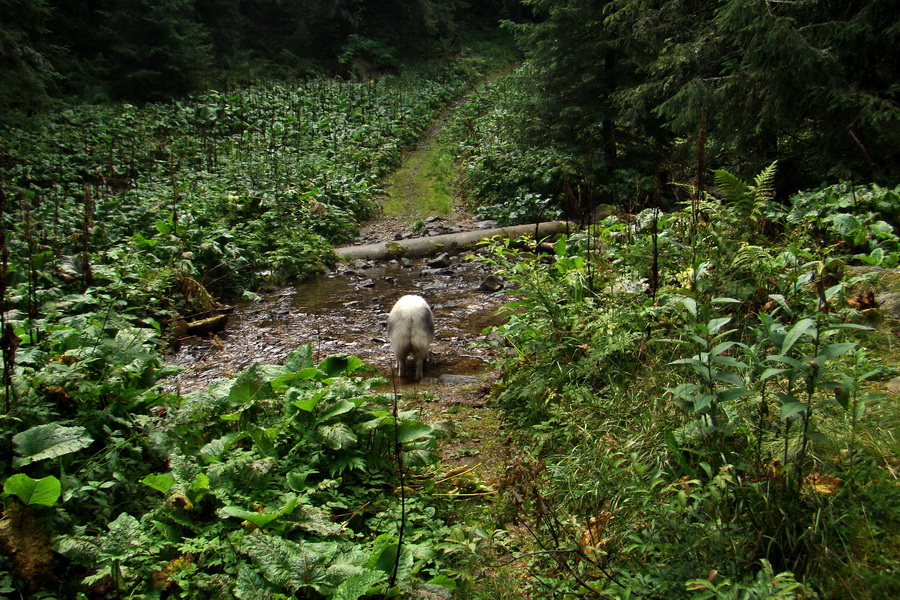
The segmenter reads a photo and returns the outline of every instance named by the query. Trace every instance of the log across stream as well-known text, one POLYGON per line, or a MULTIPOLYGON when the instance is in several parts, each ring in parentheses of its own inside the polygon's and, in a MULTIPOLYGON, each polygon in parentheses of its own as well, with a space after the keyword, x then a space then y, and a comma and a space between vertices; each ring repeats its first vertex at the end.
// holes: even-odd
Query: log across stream
POLYGON ((495 236, 516 236, 536 232, 543 238, 566 230, 567 222, 551 222, 426 237, 398 242, 339 248, 336 253, 346 261, 335 272, 318 276, 301 284, 264 295, 260 300, 238 306, 228 318, 226 328, 214 336, 185 338, 168 361, 186 369, 166 383, 184 393, 200 389, 217 380, 233 376, 254 363, 278 364, 297 347, 311 342, 319 359, 338 353, 354 354, 371 364, 385 376, 391 375, 391 354, 386 332, 386 317, 394 302, 404 294, 418 294, 427 299, 435 315, 436 334, 425 372, 426 380, 455 375, 473 375, 484 371, 491 358, 487 349, 472 346, 483 339, 484 328, 503 322, 496 310, 510 300, 506 290, 484 292, 481 283, 491 275, 488 265, 474 259, 472 248, 478 240, 495 236), (440 264, 423 256, 438 252, 455 253, 440 264))

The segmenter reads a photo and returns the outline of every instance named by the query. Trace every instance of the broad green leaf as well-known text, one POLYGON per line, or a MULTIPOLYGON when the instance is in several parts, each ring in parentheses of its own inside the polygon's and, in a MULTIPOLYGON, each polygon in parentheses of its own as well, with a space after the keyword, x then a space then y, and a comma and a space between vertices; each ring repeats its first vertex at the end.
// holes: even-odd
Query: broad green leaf
POLYGON ((33 427, 20 433, 12 438, 17 452, 21 456, 13 459, 13 466, 17 468, 26 465, 43 460, 55 458, 82 450, 94 442, 83 427, 67 427, 54 423, 50 423, 33 427))
POLYGON ((398 427, 397 435, 399 443, 407 443, 419 439, 432 436, 433 432, 432 428, 424 423, 416 421, 403 421, 398 427))
POLYGON ((714 346, 710 351, 710 355, 717 356, 725 352, 738 343, 739 342, 728 341, 730 342, 723 342, 714 346))
POLYGON ((682 297, 678 299, 680 304, 681 303, 696 320, 697 317, 697 304, 695 300, 691 298, 687 297, 682 297))
POLYGON ((195 504, 201 500, 210 491, 210 482, 208 476, 203 472, 197 474, 186 491, 188 497, 193 504, 195 504))
POLYGON ((166 473, 164 474, 154 474, 148 475, 140 481, 141 483, 165 494, 176 482, 175 477, 170 474, 166 473))
POLYGON ((318 368, 330 378, 337 377, 344 375, 350 375, 362 367, 364 364, 362 360, 355 356, 349 355, 334 355, 328 357, 318 365, 318 368))
POLYGON ((61 482, 55 476, 49 476, 36 480, 23 473, 18 473, 8 478, 4 484, 4 494, 17 496, 26 505, 34 505, 53 506, 57 501, 61 493, 61 482))
POLYGON ((108 526, 110 533, 102 538, 101 552, 106 558, 114 560, 124 560, 144 551, 139 521, 135 517, 123 512, 113 521, 108 526))
POLYGON ((809 409, 809 404, 801 402, 789 402, 782 405, 780 412, 780 418, 783 420, 787 420, 809 409))
POLYGON ((343 421, 338 423, 320 426, 316 429, 323 441, 328 447, 334 450, 338 450, 352 445, 356 443, 357 437, 349 427, 343 421))
POLYGON ((368 571, 351 576, 336 587, 331 597, 334 600, 357 600, 366 594, 370 588, 383 581, 387 578, 388 573, 380 571, 368 571))
POLYGON ((446 575, 440 574, 442 575, 438 575, 427 582, 428 584, 441 586, 453 591, 456 589, 457 585, 456 581, 446 575))
POLYGON ((714 335, 720 331, 722 327, 723 327, 732 321, 732 317, 722 317, 720 318, 713 319, 708 323, 708 327, 710 334, 714 335))
POLYGON ((796 359, 792 357, 781 355, 771 355, 766 358, 766 360, 787 364, 796 369, 801 367, 803 363, 796 359))
POLYGON ((357 405, 345 399, 341 399, 326 407, 318 417, 319 422, 323 422, 340 415, 351 411, 358 407, 357 405))
POLYGON ((322 376, 321 371, 314 367, 309 367, 276 378, 271 381, 272 388, 283 392, 285 388, 310 387, 306 382, 316 380, 322 376))
POLYGON ((298 500, 297 496, 291 495, 283 507, 274 511, 266 511, 262 512, 245 510, 233 505, 225 506, 217 511, 220 516, 241 518, 261 528, 265 527, 277 519, 293 512, 297 504, 298 500))
POLYGON ((250 435, 254 441, 255 448, 264 455, 275 458, 279 457, 275 448, 274 441, 281 432, 281 428, 277 427, 271 427, 269 428, 255 428, 250 431, 250 435))
POLYGON ((699 385, 688 383, 684 383, 672 388, 667 388, 666 391, 679 398, 687 399, 691 399, 696 392, 700 389, 699 385))
POLYGON ((743 379, 737 373, 725 371, 717 374, 715 378, 716 381, 729 384, 734 387, 743 387, 743 379))
POLYGON ((803 335, 815 327, 815 321, 807 318, 799 321, 793 326, 790 329, 787 333, 780 349, 781 355, 787 355, 793 346, 799 339, 803 335))
POLYGON ((693 410, 697 413, 702 413, 706 411, 713 402, 715 400, 715 396, 711 394, 698 394, 694 399, 694 405, 693 410))
POLYGON ((858 345, 855 343, 833 343, 824 347, 816 358, 816 362, 822 365, 826 360, 830 360, 835 358, 855 349, 858 345))
POLYGON ((741 369, 747 368, 747 364, 743 362, 730 356, 714 356, 711 361, 713 364, 717 364, 729 366, 741 369))
POLYGON ((240 406, 245 406, 250 405, 258 401, 273 398, 274 394, 269 378, 262 367, 258 363, 254 363, 237 377, 229 390, 228 397, 229 401, 240 406))
POLYGON ((765 381, 774 376, 786 372, 790 369, 782 368, 766 368, 760 376, 760 381, 765 381))
POLYGON ((222 460, 223 455, 241 440, 248 436, 247 432, 231 432, 208 443, 204 447, 200 449, 200 454, 204 459, 208 463, 222 460))
POLYGON ((368 569, 381 571, 388 574, 392 573, 396 562, 397 556, 398 545, 394 536, 389 534, 383 534, 378 536, 375 541, 375 549, 366 566, 368 569))
POLYGON ((720 401, 725 402, 731 402, 749 395, 751 391, 745 388, 732 388, 720 392, 719 397, 720 401))
POLYGON ((314 368, 315 364, 314 358, 315 354, 313 349, 312 344, 307 344, 292 351, 285 359, 283 363, 286 368, 293 372, 314 368))
POLYGON ((295 407, 307 413, 312 412, 318 404, 320 400, 328 394, 328 389, 308 390, 303 390, 296 388, 292 388, 285 394, 285 400, 295 407))

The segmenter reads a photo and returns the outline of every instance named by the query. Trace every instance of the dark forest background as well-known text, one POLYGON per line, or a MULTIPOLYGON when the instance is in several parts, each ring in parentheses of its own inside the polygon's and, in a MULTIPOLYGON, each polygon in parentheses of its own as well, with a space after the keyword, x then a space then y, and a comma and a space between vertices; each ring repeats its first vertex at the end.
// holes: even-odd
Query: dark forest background
POLYGON ((112 100, 143 101, 165 100, 223 83, 273 77, 331 74, 347 75, 354 66, 376 71, 395 68, 400 61, 440 55, 458 48, 461 30, 479 29, 503 18, 516 17, 522 11, 517 2, 495 0, 474 3, 452 0, 78 0, 52 2, 43 0, 3 0, 0 4, 0 105, 6 109, 26 108, 47 97, 76 96, 89 101, 112 100))
POLYGON ((536 191, 579 209, 605 203, 663 204, 672 197, 670 182, 689 182, 703 191, 713 168, 727 168, 747 178, 778 160, 778 191, 782 198, 800 189, 844 181, 897 185, 900 175, 900 3, 890 0, 811 1, 701 0, 281 0, 0 0, 0 113, 12 124, 52 100, 64 98, 93 103, 164 101, 211 88, 275 78, 318 76, 377 78, 417 59, 445 57, 457 53, 471 36, 501 27, 514 32, 525 61, 509 99, 515 98, 520 141, 552 150, 560 172, 536 191))

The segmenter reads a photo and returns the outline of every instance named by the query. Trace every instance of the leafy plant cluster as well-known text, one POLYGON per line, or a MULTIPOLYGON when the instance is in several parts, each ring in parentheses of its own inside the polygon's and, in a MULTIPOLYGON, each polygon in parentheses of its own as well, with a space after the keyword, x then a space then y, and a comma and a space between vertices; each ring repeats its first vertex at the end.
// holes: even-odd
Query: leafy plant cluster
MULTIPOLYGON (((147 381, 133 384, 134 396, 71 397, 68 405, 45 403, 33 406, 27 420, 22 413, 6 414, 3 460, 5 517, 0 539, 5 551, 0 566, 0 583, 7 593, 84 597, 182 598, 239 597, 357 598, 374 593, 388 597, 419 592, 445 598, 456 583, 442 571, 448 563, 438 544, 445 529, 421 490, 428 480, 414 473, 432 462, 438 432, 418 420, 414 411, 398 411, 392 394, 374 393, 358 374, 367 367, 355 356, 332 356, 315 365, 311 346, 303 346, 287 357, 282 365, 254 365, 235 377, 184 397, 161 392, 151 384, 164 372, 147 372, 147 381)), ((59 360, 86 369, 106 353, 100 347, 92 359, 70 351, 59 360)))
POLYGON ((844 271, 849 263, 893 265, 900 254, 896 231, 897 188, 839 186, 794 196, 787 207, 773 201, 774 164, 748 185, 724 171, 716 172, 717 194, 701 194, 676 212, 645 211, 632 217, 609 217, 591 230, 556 241, 550 260, 538 254, 523 258, 506 242, 493 242, 487 261, 517 285, 517 300, 508 306, 508 321, 494 330, 501 340, 503 377, 494 390, 498 402, 535 458, 510 467, 502 484, 506 518, 525 525, 529 540, 517 548, 532 561, 527 585, 540 597, 600 597, 793 598, 798 596, 876 598, 897 593, 896 562, 897 490, 886 470, 897 462, 897 444, 886 431, 898 412, 876 383, 898 373, 884 334, 871 331, 873 309, 862 297, 879 271, 844 271))
POLYGON ((573 173, 571 156, 561 149, 548 146, 521 144, 526 124, 519 109, 524 95, 519 79, 525 75, 524 70, 520 68, 511 74, 485 85, 452 114, 443 134, 451 141, 461 173, 461 191, 481 218, 495 219, 502 225, 534 222, 540 218, 551 219, 561 214, 557 195, 573 173))
POLYGON ((218 309, 217 299, 260 285, 317 273, 330 258, 331 244, 354 236, 357 222, 373 214, 381 178, 398 164, 403 152, 447 101, 459 95, 487 65, 462 57, 453 65, 431 65, 369 83, 328 80, 259 85, 208 94, 171 104, 72 107, 56 115, 39 115, 23 127, 4 130, 0 171, 3 283, 0 287, 0 346, 3 352, 1 469, 5 495, 0 590, 25 596, 150 597, 286 596, 355 598, 372 591, 420 588, 441 597, 454 583, 440 572, 438 553, 431 545, 442 526, 422 500, 403 497, 422 482, 397 483, 398 474, 428 463, 435 435, 408 412, 394 417, 385 397, 370 393, 352 374, 361 367, 354 358, 310 364, 308 349, 281 367, 257 367, 205 394, 182 397, 162 393, 155 385, 174 371, 164 363, 163 339, 177 332, 177 319, 218 309))
POLYGON ((293 84, 269 84, 207 94, 192 100, 163 105, 70 108, 57 116, 43 115, 28 126, 4 132, 2 181, 8 199, 4 219, 15 282, 24 282, 34 270, 59 286, 59 271, 84 283, 93 275, 112 285, 116 278, 161 283, 158 289, 148 290, 147 298, 166 289, 172 280, 190 277, 215 293, 255 286, 264 274, 274 281, 303 277, 320 270, 329 257, 329 244, 349 240, 355 233, 357 221, 372 216, 382 177, 398 165, 405 147, 417 138, 438 108, 465 89, 480 72, 478 64, 461 59, 458 64, 365 84, 325 79, 293 84))

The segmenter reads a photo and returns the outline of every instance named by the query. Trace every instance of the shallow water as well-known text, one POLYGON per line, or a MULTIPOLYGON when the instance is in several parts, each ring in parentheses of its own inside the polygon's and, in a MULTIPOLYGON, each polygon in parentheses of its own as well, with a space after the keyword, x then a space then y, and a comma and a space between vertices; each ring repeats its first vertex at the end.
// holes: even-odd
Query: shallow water
POLYGON ((488 272, 483 264, 454 257, 450 268, 429 269, 423 261, 409 261, 405 264, 377 264, 358 262, 340 272, 319 276, 294 287, 267 294, 257 301, 241 305, 229 317, 227 327, 213 338, 192 337, 182 340, 179 348, 171 354, 168 362, 186 367, 183 372, 166 382, 167 386, 185 393, 203 388, 217 380, 235 375, 255 362, 280 364, 286 355, 301 345, 311 342, 319 360, 336 353, 350 353, 361 358, 389 377, 391 372, 391 352, 386 333, 386 318, 394 302, 402 295, 411 293, 423 296, 432 307, 435 318, 435 338, 425 370, 425 380, 446 374, 461 375, 477 374, 485 369, 490 359, 487 349, 470 347, 472 343, 484 339, 482 332, 485 327, 503 322, 495 311, 511 299, 503 293, 487 294, 477 289, 488 272))

